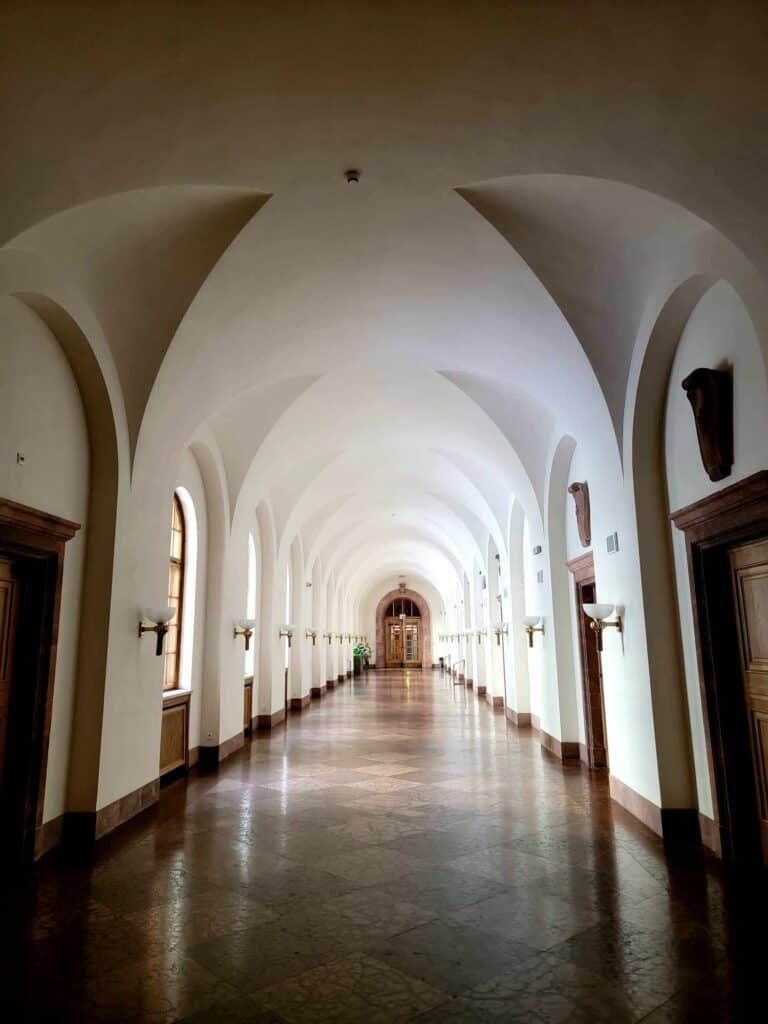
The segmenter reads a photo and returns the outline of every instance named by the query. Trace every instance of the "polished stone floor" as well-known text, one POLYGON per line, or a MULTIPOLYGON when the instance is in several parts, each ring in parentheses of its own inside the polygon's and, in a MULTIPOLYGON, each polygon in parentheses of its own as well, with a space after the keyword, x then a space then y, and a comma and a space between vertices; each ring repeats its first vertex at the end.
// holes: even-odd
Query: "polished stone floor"
POLYGON ((605 777, 560 764, 466 689, 434 672, 388 672, 349 682, 271 734, 257 736, 213 775, 191 777, 164 789, 159 806, 104 841, 89 865, 50 858, 20 878, 6 878, 3 899, 2 1020, 73 1022, 283 1022, 508 1021, 600 1024, 765 1020, 765 1010, 748 1007, 745 982, 755 961, 758 993, 768 964, 765 938, 751 926, 756 902, 732 891, 716 861, 685 848, 666 850, 655 836, 609 801, 605 777))

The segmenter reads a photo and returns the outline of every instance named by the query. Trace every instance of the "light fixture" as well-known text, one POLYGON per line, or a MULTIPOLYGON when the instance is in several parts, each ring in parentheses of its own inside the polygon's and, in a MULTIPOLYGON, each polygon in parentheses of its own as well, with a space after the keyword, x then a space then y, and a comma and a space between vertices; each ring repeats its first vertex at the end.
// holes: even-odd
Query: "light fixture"
POLYGON ((145 608, 138 625, 138 636, 140 637, 145 633, 153 631, 156 635, 156 656, 163 655, 163 642, 170 623, 176 613, 176 608, 169 605, 165 609, 145 608), (146 625, 144 620, 150 621, 153 625, 146 625))
POLYGON ((476 632, 479 647, 482 643, 482 639, 483 635, 486 635, 486 630, 482 629, 478 629, 476 632))
POLYGON ((293 638, 295 626, 289 624, 285 624, 279 627, 279 638, 286 638, 288 642, 288 647, 291 648, 292 636, 293 638))
POLYGON ((235 639, 239 636, 244 636, 245 640, 245 652, 249 651, 250 647, 250 641, 257 623, 257 620, 253 618, 239 619, 235 624, 233 635, 235 639))
POLYGON ((622 634, 622 619, 619 607, 609 604, 585 603, 581 606, 586 615, 593 620, 589 625, 596 632, 597 650, 602 653, 603 647, 602 634, 605 628, 616 628, 618 632, 622 634), (615 613, 616 618, 606 622, 615 613))
POLYGON ((323 637, 327 639, 329 646, 331 645, 333 638, 334 633, 330 632, 332 633, 325 633, 324 632, 323 637))
POLYGON ((544 634, 544 624, 543 617, 538 615, 528 615, 523 617, 523 622, 528 638, 528 642, 529 648, 533 648, 534 644, 534 634, 538 632, 544 634))
POLYGON ((314 629, 309 628, 305 630, 305 639, 311 639, 313 648, 315 645, 316 647, 317 633, 314 629))
POLYGON ((502 635, 507 635, 509 631, 507 623, 501 622, 494 627, 494 631, 496 638, 497 646, 501 646, 501 639, 502 635))

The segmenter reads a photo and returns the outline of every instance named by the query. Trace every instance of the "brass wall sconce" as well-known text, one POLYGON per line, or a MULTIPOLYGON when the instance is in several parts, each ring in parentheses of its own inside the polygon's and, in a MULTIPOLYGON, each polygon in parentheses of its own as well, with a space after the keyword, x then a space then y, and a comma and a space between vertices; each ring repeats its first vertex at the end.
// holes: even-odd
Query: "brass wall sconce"
POLYGON ((542 616, 534 615, 528 615, 523 618, 523 622, 525 630, 528 636, 528 644, 529 648, 533 648, 534 644, 534 634, 538 632, 544 634, 544 624, 542 616))
POLYGON ((591 629, 595 631, 598 651, 603 652, 603 631, 608 628, 616 628, 620 635, 623 631, 622 620, 619 606, 607 604, 584 603, 582 607, 586 615, 592 620, 590 624, 591 629), (616 619, 610 619, 615 613, 616 619))
POLYGON ((323 637, 327 639, 329 647, 331 645, 333 638, 334 634, 332 633, 325 633, 324 632, 323 637))
POLYGON ((307 629, 305 632, 305 639, 311 639, 313 648, 316 646, 317 633, 314 629, 307 629))
POLYGON ((508 634, 509 630, 507 623, 499 623, 494 629, 494 633, 496 637, 497 646, 501 646, 501 637, 508 634))
POLYGON ((245 639, 245 652, 249 651, 250 647, 250 640, 254 632, 258 620, 250 618, 238 620, 235 625, 233 633, 234 639, 242 635, 245 639))
POLYGON ((146 608, 138 625, 138 636, 141 637, 144 633, 151 632, 156 633, 156 647, 155 654, 160 657, 163 653, 163 645, 165 636, 168 631, 169 625, 176 613, 176 608, 169 605, 164 609, 146 608), (144 620, 150 621, 153 625, 147 625, 144 620))
POLYGON ((482 629, 477 629, 476 634, 478 643, 478 647, 482 645, 482 637, 486 634, 486 630, 482 629))
POLYGON ((286 624, 280 627, 279 632, 279 637, 287 639, 289 650, 292 645, 292 638, 294 634, 294 626, 286 624))

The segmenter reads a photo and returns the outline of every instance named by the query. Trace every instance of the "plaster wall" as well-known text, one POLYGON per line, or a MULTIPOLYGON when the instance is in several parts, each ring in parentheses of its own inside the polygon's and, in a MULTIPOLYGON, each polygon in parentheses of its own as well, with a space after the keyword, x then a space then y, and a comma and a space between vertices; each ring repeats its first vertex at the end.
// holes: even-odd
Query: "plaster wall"
MULTIPOLYGON (((720 281, 705 294, 694 309, 682 333, 671 370, 666 407, 665 442, 666 477, 669 507, 672 512, 736 482, 767 466, 766 441, 768 434, 768 391, 765 368, 754 326, 740 298, 728 283, 720 281), (701 462, 693 414, 680 382, 696 367, 732 368, 734 396, 734 463, 731 475, 721 482, 710 481, 701 462)), ((706 737, 695 643, 692 605, 684 538, 682 533, 671 527, 685 676, 698 805, 701 812, 712 818, 713 807, 706 748, 706 737)))
POLYGON ((43 817, 46 822, 66 811, 69 754, 73 735, 72 717, 75 691, 81 590, 87 526, 86 521, 89 486, 89 446, 85 418, 79 391, 68 361, 53 335, 38 317, 18 301, 8 298, 0 299, 0 407, 3 425, 0 431, 0 496, 81 523, 81 528, 66 546, 63 575, 54 694, 43 817), (24 463, 16 463, 17 451, 23 454, 24 463))

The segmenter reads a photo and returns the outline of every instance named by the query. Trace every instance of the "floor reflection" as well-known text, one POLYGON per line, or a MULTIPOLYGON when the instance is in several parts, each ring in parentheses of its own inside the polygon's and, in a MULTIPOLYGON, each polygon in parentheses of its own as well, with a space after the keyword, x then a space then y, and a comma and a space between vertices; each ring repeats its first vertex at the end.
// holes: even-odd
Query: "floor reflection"
POLYGON ((2 901, 4 997, 14 1020, 69 1021, 235 1022, 378 1021, 695 1022, 756 1020, 748 1002, 750 981, 759 986, 765 959, 764 905, 754 882, 726 879, 718 862, 686 847, 669 847, 610 801, 604 776, 559 764, 484 702, 439 673, 393 672, 365 676, 337 689, 271 734, 254 737, 216 773, 183 780, 163 791, 159 807, 104 841, 88 865, 52 858, 20 878, 6 878, 2 901))

